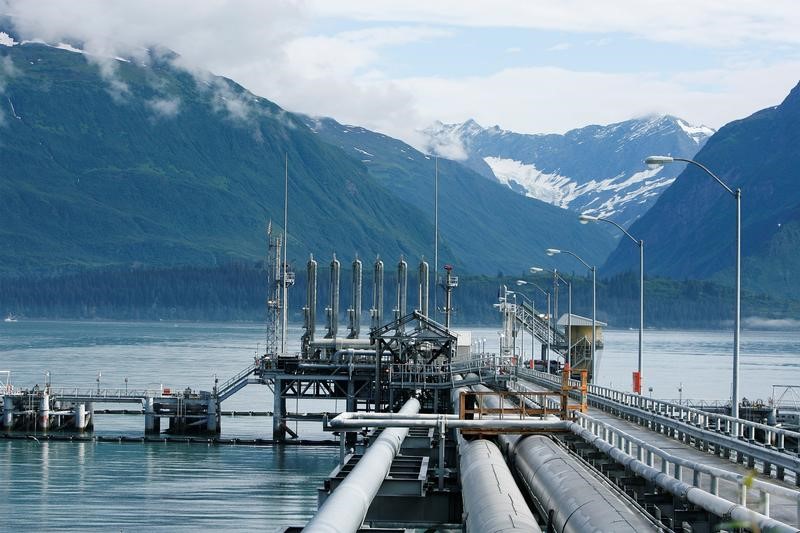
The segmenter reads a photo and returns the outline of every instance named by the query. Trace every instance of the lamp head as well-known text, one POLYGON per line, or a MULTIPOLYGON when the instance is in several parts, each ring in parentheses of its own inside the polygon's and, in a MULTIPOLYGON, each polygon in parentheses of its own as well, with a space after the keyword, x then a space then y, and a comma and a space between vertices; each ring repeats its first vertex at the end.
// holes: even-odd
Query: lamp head
POLYGON ((523 285, 527 285, 528 282, 523 280, 517 280, 516 283, 519 286, 523 285))
POLYGON ((561 253, 561 250, 557 249, 550 248, 546 249, 546 254, 549 256, 553 256, 561 253))
POLYGON ((649 156, 643 161, 651 168, 652 168, 674 162, 674 158, 669 156, 649 156))
POLYGON ((590 222, 594 222, 598 220, 598 217, 587 214, 584 213, 579 216, 579 220, 581 224, 587 224, 590 222))
POLYGON ((538 267, 530 267, 530 272, 533 273, 538 273, 543 271, 545 269, 538 267))

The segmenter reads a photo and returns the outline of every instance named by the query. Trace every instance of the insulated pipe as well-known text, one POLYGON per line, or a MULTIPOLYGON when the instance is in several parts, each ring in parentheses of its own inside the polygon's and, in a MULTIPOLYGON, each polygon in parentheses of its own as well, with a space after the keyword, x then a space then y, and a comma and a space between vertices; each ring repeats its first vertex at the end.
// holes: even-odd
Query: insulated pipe
POLYGON ((459 447, 460 457, 459 463, 465 521, 465 529, 466 533, 499 532, 542 532, 517 485, 497 446, 489 440, 480 439, 474 441, 461 443, 459 447))
POLYGON ((362 262, 356 257, 352 264, 352 306, 349 311, 350 325, 350 333, 347 337, 353 339, 359 337, 360 331, 362 296, 362 262))
POLYGON ((567 429, 567 423, 559 419, 548 418, 544 419, 537 418, 531 419, 451 419, 443 417, 437 419, 408 417, 398 418, 379 418, 357 419, 339 418, 343 415, 351 413, 342 413, 330 421, 330 428, 335 429, 352 429, 368 427, 389 427, 393 428, 430 427, 439 427, 463 429, 479 429, 487 431, 505 431, 509 433, 527 431, 554 431, 567 429))
POLYGON ((305 338, 307 343, 313 343, 315 336, 317 296, 317 263, 310 253, 307 265, 307 299, 305 313, 305 338))
POLYGON ((419 269, 419 294, 418 298, 419 306, 419 310, 421 314, 427 317, 428 316, 429 302, 429 267, 427 262, 423 260, 420 262, 419 269))
POLYGON ((336 338, 338 331, 339 288, 340 276, 340 263, 337 259, 334 253, 333 258, 330 264, 330 306, 328 310, 328 330, 326 338, 336 338))
POLYGON ((407 290, 407 263, 402 257, 401 258, 398 264, 397 279, 397 319, 405 316, 406 312, 407 290))
MULTIPOLYGON (((488 531, 501 532, 528 532, 539 533, 541 530, 517 485, 497 446, 491 441, 480 439, 467 442, 458 432, 459 464, 466 533, 488 531)), ((461 393, 469 390, 462 387, 452 391, 451 397, 455 413, 459 411, 461 393)), ((461 381, 461 376, 456 376, 454 381, 461 381)))
POLYGON ((633 533, 659 530, 653 523, 640 513, 631 509, 631 505, 623 500, 603 482, 577 463, 576 459, 572 457, 550 438, 544 436, 532 435, 525 437, 500 437, 501 445, 507 449, 509 460, 532 499, 538 504, 542 515, 549 516, 551 530, 558 532, 608 531, 633 533))
POLYGON ((334 347, 344 349, 350 347, 365 347, 370 346, 370 339, 352 339, 341 337, 336 338, 330 338, 320 339, 310 343, 310 346, 317 347, 334 347))
MULTIPOLYGON (((398 428, 385 429, 367 450, 351 471, 332 493, 326 499, 313 518, 309 521, 304 530, 305 533, 355 532, 361 527, 371 503, 389 472, 393 461, 408 433, 408 429, 398 428)), ((421 404, 414 398, 410 398, 400 410, 398 414, 409 415, 418 413, 421 404)))
POLYGON ((373 289, 373 305, 371 310, 372 318, 372 328, 374 329, 383 325, 383 315, 384 303, 383 299, 384 277, 384 266, 382 261, 377 257, 374 266, 373 289))
POLYGON ((780 522, 739 505, 672 477, 668 474, 647 465, 593 434, 576 423, 570 422, 567 427, 575 434, 637 475, 667 491, 671 494, 687 501, 714 515, 738 522, 754 524, 762 531, 768 531, 772 533, 798 533, 798 528, 780 522))

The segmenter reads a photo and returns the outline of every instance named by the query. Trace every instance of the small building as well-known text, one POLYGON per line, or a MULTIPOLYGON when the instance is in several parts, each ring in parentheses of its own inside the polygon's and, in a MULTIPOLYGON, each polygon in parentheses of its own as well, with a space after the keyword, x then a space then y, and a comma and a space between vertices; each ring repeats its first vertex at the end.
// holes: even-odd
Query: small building
MULTIPOLYGON (((565 313, 557 320, 557 327, 563 330, 565 335, 569 337, 573 345, 580 340, 585 337, 590 344, 592 340, 592 322, 591 318, 587 318, 573 313, 570 318, 569 314, 565 313), (571 332, 567 331, 569 325, 571 325, 571 332)), ((608 324, 597 320, 596 323, 597 341, 596 345, 598 349, 603 349, 603 328, 608 324)))

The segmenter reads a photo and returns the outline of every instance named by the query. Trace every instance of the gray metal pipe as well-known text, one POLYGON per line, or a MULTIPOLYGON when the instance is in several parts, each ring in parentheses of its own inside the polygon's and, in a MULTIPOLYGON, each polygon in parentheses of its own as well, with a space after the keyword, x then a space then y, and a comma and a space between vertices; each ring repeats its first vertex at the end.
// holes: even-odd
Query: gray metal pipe
POLYGON ((373 305, 371 310, 372 320, 372 328, 374 329, 383 325, 384 295, 384 266, 382 261, 377 257, 374 265, 373 288, 373 305))
MULTIPOLYGON (((457 432, 457 439, 459 454, 459 464, 466 533, 487 531, 500 532, 542 532, 528 506, 498 448, 493 442, 482 439, 467 441, 457 432)), ((467 388, 461 387, 452 391, 451 398, 455 412, 459 412, 461 392, 468 392, 467 388)), ((461 381, 461 376, 455 376, 454 381, 461 381)))
MULTIPOLYGON (((326 533, 355 532, 361 527, 370 505, 386 477, 408 431, 404 428, 391 428, 385 430, 365 452, 353 469, 332 493, 327 498, 316 514, 307 524, 304 531, 308 533, 326 533)), ((420 402, 412 397, 400 409, 399 414, 409 415, 419 412, 420 402)))
POLYGON ((441 417, 437 419, 424 418, 420 419, 410 418, 341 419, 337 417, 329 421, 332 429, 352 429, 368 427, 401 427, 405 428, 418 427, 439 427, 443 425, 447 429, 478 429, 496 431, 518 432, 527 431, 554 431, 567 429, 567 423, 558 419, 486 419, 470 420, 452 419, 441 417))
POLYGON ((402 257, 398 263, 397 278, 397 318, 405 316, 406 312, 407 290, 407 263, 402 257))
POLYGON ((330 306, 328 309, 328 330, 326 338, 336 338, 338 331, 338 319, 340 283, 340 263, 334 253, 330 266, 330 306))
POLYGON ((773 533, 797 533, 799 529, 775 520, 686 483, 645 464, 585 429, 578 424, 570 422, 568 426, 571 431, 593 446, 633 472, 648 481, 657 485, 671 494, 687 501, 717 516, 745 523, 755 524, 761 531, 773 533))
POLYGON ((350 327, 350 332, 347 338, 358 338, 360 333, 361 312, 362 302, 362 262, 356 257, 352 264, 352 305, 349 311, 350 327))
POLYGON ((460 458, 459 462, 465 523, 465 531, 469 533, 498 532, 527 532, 536 533, 542 531, 527 504, 503 458, 497 446, 489 440, 480 439, 459 445, 460 458))
POLYGON ((427 317, 429 310, 429 267, 427 261, 421 260, 419 267, 419 295, 418 293, 419 310, 421 314, 427 317))
POLYGON ((506 448, 509 459, 520 480, 539 507, 542 515, 549 517, 553 530, 559 532, 607 531, 626 532, 659 531, 657 527, 639 512, 634 510, 629 502, 623 500, 604 483, 590 473, 565 451, 548 437, 533 435, 525 437, 500 437, 501 445, 506 448))
POLYGON ((307 264, 307 275, 308 279, 307 288, 307 300, 305 310, 305 331, 304 340, 306 345, 314 341, 315 336, 316 318, 317 294, 317 262, 313 259, 313 255, 310 254, 307 264))

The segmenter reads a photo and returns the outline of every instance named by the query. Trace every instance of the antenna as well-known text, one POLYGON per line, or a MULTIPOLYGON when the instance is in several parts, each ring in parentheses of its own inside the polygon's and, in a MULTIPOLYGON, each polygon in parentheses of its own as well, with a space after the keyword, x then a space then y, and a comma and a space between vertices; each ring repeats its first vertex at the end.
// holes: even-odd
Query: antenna
POLYGON ((281 282, 282 288, 282 310, 281 355, 286 355, 286 345, 288 333, 287 306, 288 308, 287 293, 288 286, 287 281, 287 263, 288 235, 287 231, 288 221, 288 153, 285 153, 285 181, 283 239, 283 258, 281 282))
POLYGON ((435 157, 435 169, 434 192, 434 217, 435 221, 434 256, 434 271, 435 273, 434 288, 435 286, 434 295, 433 318, 436 319, 438 308, 438 288, 439 284, 438 255, 438 154, 435 157))

